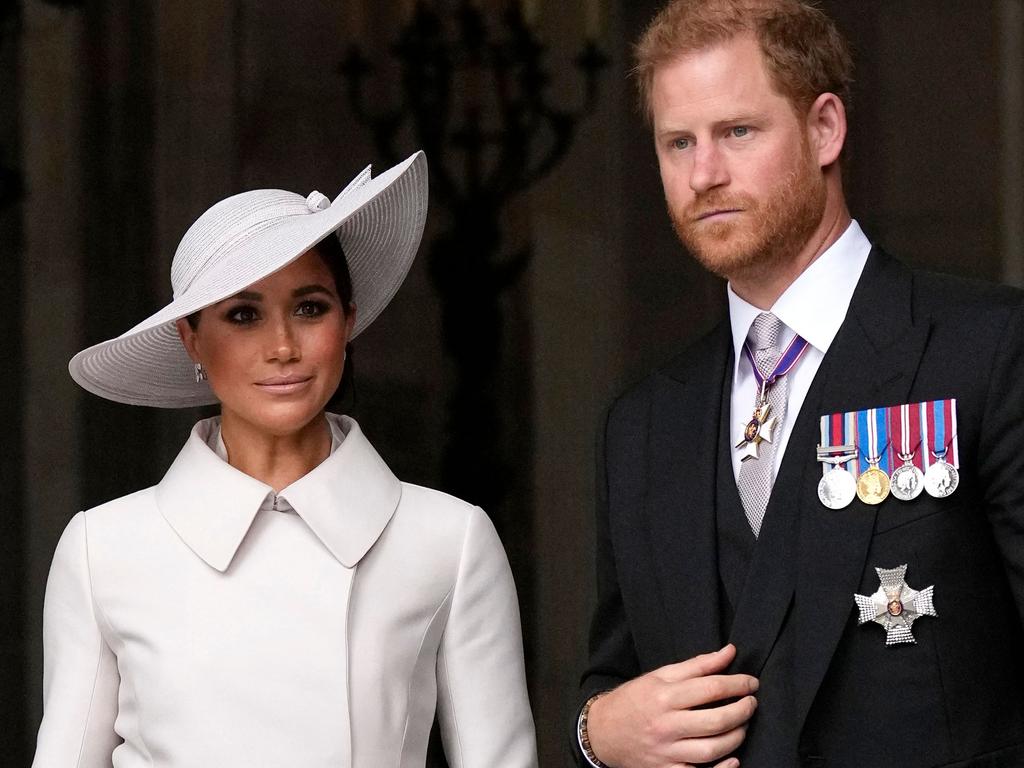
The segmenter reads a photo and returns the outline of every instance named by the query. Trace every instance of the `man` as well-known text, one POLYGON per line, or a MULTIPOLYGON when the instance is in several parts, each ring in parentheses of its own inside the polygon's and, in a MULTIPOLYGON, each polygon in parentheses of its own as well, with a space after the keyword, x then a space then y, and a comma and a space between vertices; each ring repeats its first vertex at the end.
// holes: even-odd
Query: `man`
POLYGON ((851 66, 847 47, 828 18, 801 0, 674 0, 657 16, 638 45, 637 80, 649 114, 669 213, 682 242, 706 267, 728 279, 729 318, 702 340, 620 397, 609 410, 599 450, 597 537, 598 597, 575 740, 578 762, 624 768, 693 765, 902 767, 1024 765, 1024 300, 1017 291, 911 271, 871 245, 846 208, 841 170, 851 66))

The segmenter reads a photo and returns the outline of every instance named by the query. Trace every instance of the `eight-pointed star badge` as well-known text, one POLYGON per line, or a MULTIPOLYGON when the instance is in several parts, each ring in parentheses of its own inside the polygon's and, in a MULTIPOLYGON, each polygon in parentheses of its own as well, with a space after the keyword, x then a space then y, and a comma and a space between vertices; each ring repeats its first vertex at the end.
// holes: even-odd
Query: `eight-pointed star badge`
POLYGON ((871 596, 855 594, 854 598, 860 612, 858 624, 863 624, 872 621, 886 628, 886 645, 916 642, 911 630, 914 621, 922 616, 937 616, 933 604, 933 585, 919 591, 910 588, 905 581, 905 574, 908 566, 905 564, 893 569, 875 568, 880 580, 880 588, 871 596))

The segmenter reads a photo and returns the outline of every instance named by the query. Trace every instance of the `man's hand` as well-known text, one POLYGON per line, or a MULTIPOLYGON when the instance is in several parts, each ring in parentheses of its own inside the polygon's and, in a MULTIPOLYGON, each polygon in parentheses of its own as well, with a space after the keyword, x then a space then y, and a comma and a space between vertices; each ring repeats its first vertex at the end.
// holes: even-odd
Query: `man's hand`
MULTIPOLYGON (((590 709, 587 728, 592 750, 601 761, 615 768, 676 768, 715 761, 737 749, 745 737, 747 722, 756 710, 756 699, 751 694, 759 688, 757 679, 747 675, 719 675, 735 657, 735 646, 728 645, 719 651, 662 667, 626 683, 595 700, 590 709), (702 710, 693 708, 730 699, 738 700, 702 710)), ((730 757, 715 768, 735 768, 740 762, 730 757)))

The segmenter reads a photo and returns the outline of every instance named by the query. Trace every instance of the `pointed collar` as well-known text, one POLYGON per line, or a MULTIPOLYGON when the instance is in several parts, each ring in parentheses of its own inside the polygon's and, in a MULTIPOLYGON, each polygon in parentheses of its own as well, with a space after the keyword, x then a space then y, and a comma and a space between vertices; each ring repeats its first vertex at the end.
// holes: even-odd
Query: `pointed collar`
MULTIPOLYGON (((349 417, 326 414, 332 428, 332 443, 341 442, 321 464, 277 494, 295 511, 338 561, 351 568, 363 557, 383 531, 397 507, 402 486, 360 430, 358 423, 349 417)), ((210 566, 224 573, 258 513, 274 495, 273 488, 239 471, 219 457, 209 445, 219 427, 219 417, 198 421, 180 453, 156 489, 156 502, 161 513, 185 544, 210 566)))
MULTIPOLYGON (((845 318, 848 308, 871 249, 871 244, 856 220, 852 220, 842 235, 801 273, 779 298, 770 310, 789 329, 780 341, 784 346, 794 333, 800 335, 823 354, 827 352, 845 318)), ((729 285, 727 289, 734 355, 737 364, 742 358, 741 350, 754 319, 762 310, 750 304, 736 294, 729 285)))

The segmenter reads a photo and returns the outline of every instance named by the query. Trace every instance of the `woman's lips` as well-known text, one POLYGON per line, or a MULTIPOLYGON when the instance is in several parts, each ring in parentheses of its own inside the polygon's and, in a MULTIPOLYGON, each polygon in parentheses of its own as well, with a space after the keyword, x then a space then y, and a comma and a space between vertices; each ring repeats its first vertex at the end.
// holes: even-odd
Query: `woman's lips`
POLYGON ((309 385, 313 378, 312 376, 290 375, 285 376, 277 376, 268 378, 255 383, 256 387, 265 392, 277 395, 284 395, 293 394, 301 391, 309 385))

